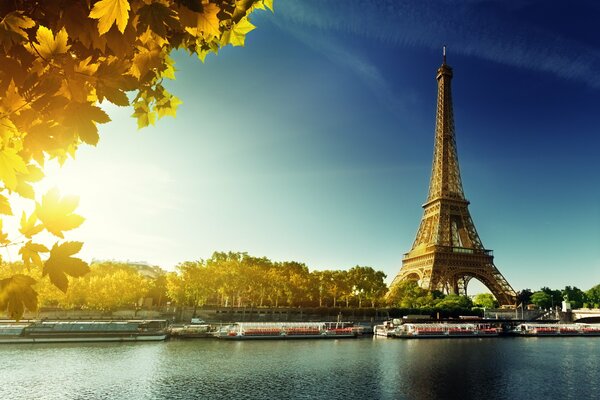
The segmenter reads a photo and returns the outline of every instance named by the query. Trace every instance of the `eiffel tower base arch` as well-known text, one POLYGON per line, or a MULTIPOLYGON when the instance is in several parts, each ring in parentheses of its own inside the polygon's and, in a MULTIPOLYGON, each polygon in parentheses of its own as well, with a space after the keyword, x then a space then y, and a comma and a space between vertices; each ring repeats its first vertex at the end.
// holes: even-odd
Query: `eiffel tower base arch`
POLYGON ((489 250, 476 251, 471 249, 455 248, 440 249, 437 245, 435 249, 415 257, 406 257, 403 261, 403 268, 393 281, 392 286, 402 281, 417 281, 421 287, 430 291, 439 291, 449 294, 467 295, 467 288, 471 279, 475 278, 488 288, 501 305, 514 305, 516 301, 516 294, 495 265, 489 250), (461 251, 473 252, 461 254, 461 251))

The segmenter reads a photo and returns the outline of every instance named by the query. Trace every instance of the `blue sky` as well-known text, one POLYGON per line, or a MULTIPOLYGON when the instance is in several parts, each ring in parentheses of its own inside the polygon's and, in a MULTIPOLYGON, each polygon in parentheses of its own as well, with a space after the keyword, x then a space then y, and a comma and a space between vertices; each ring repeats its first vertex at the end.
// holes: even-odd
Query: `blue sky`
POLYGON ((81 195, 80 211, 88 220, 68 238, 85 240, 83 255, 88 259, 142 260, 171 270, 178 262, 209 257, 213 251, 245 251, 257 256, 305 262, 311 269, 339 269, 361 264, 384 270, 390 282, 401 266, 402 255, 410 249, 422 214, 421 206, 427 194, 432 156, 436 93, 435 72, 441 62, 441 45, 448 44, 448 63, 454 68, 453 91, 458 150, 465 194, 471 202, 470 211, 485 247, 494 250, 496 265, 515 289, 573 285, 586 289, 600 282, 600 135, 597 118, 600 106, 600 36, 597 29, 600 7, 596 2, 528 1, 359 1, 275 0, 275 14, 256 12, 251 20, 258 28, 247 36, 245 48, 226 48, 203 63, 184 54, 175 54, 177 77, 168 87, 183 100, 176 119, 164 118, 154 127, 137 131, 130 109, 109 108, 113 122, 102 127, 98 148, 82 148, 75 162, 69 162, 55 178, 64 191, 81 195))

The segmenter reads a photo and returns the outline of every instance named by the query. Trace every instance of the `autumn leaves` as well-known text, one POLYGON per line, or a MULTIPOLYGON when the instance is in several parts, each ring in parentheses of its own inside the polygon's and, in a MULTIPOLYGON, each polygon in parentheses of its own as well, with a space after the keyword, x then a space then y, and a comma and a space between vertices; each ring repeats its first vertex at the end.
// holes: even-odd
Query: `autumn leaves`
MULTIPOLYGON (((80 225, 84 218, 74 213, 78 202, 69 197, 61 197, 57 190, 51 190, 42 197, 31 214, 22 214, 20 236, 2 231, 4 219, 13 215, 12 195, 36 201, 35 183, 43 178, 43 167, 51 160, 63 161, 74 157, 80 144, 96 145, 99 140, 98 125, 111 121, 101 106, 106 102, 119 106, 131 106, 140 129, 165 116, 175 116, 180 101, 165 88, 162 80, 175 78, 174 62, 169 55, 174 49, 181 49, 202 59, 226 45, 243 46, 246 33, 254 29, 248 17, 256 9, 273 9, 272 0, 108 0, 90 1, 16 0, 9 2, 0 2, 0 215, 0 247, 19 246, 19 254, 25 264, 43 265, 43 273, 64 292, 68 286, 68 276, 80 276, 87 271, 87 264, 74 256, 81 248, 81 242, 56 242, 51 249, 33 241, 32 236, 44 230, 64 240, 63 233, 80 225)), ((32 286, 36 282, 16 275, 0 282, 0 311, 8 308, 15 317, 22 315, 23 306, 29 308, 35 303, 32 286)))

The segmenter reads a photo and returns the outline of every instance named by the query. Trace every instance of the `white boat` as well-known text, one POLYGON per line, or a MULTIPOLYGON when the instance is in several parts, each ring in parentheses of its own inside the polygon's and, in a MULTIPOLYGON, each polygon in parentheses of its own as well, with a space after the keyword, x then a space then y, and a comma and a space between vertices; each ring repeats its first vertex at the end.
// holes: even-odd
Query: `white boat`
POLYGON ((535 337, 556 336, 600 336, 600 324, 556 324, 534 323, 526 323, 517 325, 511 333, 518 336, 531 336, 535 337))
POLYGON ((235 340, 258 339, 313 339, 336 338, 352 338, 360 335, 360 329, 347 322, 239 322, 230 325, 224 326, 215 333, 215 337, 220 339, 235 340))
POLYGON ((373 332, 374 336, 379 337, 391 337, 395 336, 396 330, 402 325, 402 321, 398 319, 388 320, 379 325, 374 325, 373 332))
POLYGON ((166 340, 166 320, 129 320, 127 321, 44 321, 22 322, 8 322, 0 323, 0 343, 53 343, 76 342, 122 342, 145 341, 157 341, 166 340))
POLYGON ((391 336, 399 338, 459 338, 482 337, 494 337, 499 335, 499 330, 489 324, 479 323, 407 323, 399 326, 395 329, 391 336))

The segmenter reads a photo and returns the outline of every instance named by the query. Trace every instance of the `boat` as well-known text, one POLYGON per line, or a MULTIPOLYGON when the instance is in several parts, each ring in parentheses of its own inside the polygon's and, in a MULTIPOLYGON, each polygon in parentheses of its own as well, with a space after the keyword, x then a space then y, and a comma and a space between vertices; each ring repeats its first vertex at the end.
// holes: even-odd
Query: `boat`
POLYGON ((216 337, 220 339, 234 340, 257 339, 314 339, 337 338, 353 338, 361 335, 361 329, 348 322, 238 322, 220 328, 214 335, 216 337))
POLYGON ((20 322, 12 321, 0 323, 0 343, 53 343, 76 342, 123 342, 146 341, 161 341, 167 339, 167 333, 165 329, 167 324, 165 320, 128 320, 124 321, 32 321, 20 322))
POLYGON ((399 338, 469 338, 492 337, 499 336, 499 330, 490 324, 480 323, 406 323, 396 327, 389 336, 399 338))
POLYGON ((187 339, 192 338, 208 338, 213 337, 213 329, 211 325, 206 323, 202 320, 193 317, 190 324, 176 325, 172 325, 167 328, 170 337, 173 338, 187 339))
POLYGON ((578 336, 600 336, 600 324, 583 324, 579 323, 571 324, 556 324, 534 323, 524 323, 516 326, 510 333, 515 336, 538 337, 542 337, 549 336, 553 337, 578 336))
POLYGON ((381 324, 375 325, 373 329, 373 333, 375 337, 393 337, 397 328, 402 325, 402 321, 398 319, 389 320, 385 321, 381 324))

